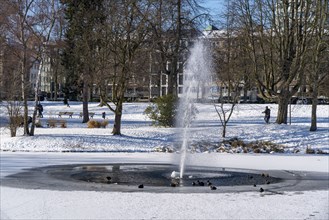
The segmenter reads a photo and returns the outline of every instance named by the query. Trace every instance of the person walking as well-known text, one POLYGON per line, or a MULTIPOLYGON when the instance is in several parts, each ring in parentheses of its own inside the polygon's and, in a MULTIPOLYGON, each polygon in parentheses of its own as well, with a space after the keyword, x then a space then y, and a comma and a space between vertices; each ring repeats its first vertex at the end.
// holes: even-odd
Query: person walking
POLYGON ((43 118, 43 113, 42 115, 43 109, 43 107, 41 103, 39 102, 38 106, 37 104, 38 116, 39 118, 43 118))
POLYGON ((65 96, 63 101, 64 105, 67 105, 65 106, 70 107, 70 105, 69 105, 67 97, 66 98, 65 96))
POLYGON ((269 124, 271 110, 267 107, 269 106, 266 106, 265 111, 264 111, 261 113, 265 113, 264 119, 267 124, 269 124))

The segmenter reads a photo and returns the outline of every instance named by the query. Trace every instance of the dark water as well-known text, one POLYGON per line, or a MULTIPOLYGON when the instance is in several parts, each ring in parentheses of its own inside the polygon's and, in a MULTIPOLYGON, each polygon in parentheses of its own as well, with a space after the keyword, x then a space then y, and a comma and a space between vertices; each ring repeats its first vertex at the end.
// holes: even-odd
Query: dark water
POLYGON ((171 178, 172 171, 179 171, 178 165, 164 164, 74 164, 70 165, 61 165, 31 168, 15 174, 4 177, 0 181, 1 186, 15 187, 29 189, 42 189, 66 191, 78 190, 97 191, 140 192, 165 193, 213 193, 236 192, 244 192, 251 191, 260 192, 261 187, 268 194, 281 194, 287 191, 328 190, 329 186, 329 178, 328 173, 307 172, 283 170, 274 170, 268 171, 205 167, 187 167, 184 173, 183 179, 177 179, 171 178), (212 186, 216 186, 216 190, 212 190, 208 185, 210 182, 212 186), (144 188, 138 188, 141 184, 144 188))
MULTIPOLYGON (((93 183, 108 184, 131 185, 137 185, 142 184, 150 186, 169 186, 173 183, 175 183, 179 186, 184 187, 201 186, 201 182, 203 182, 205 186, 212 184, 212 185, 225 186, 247 185, 256 184, 258 185, 263 184, 268 184, 280 182, 280 178, 272 177, 265 173, 263 174, 249 173, 234 171, 228 171, 221 168, 217 169, 194 167, 186 168, 183 179, 179 179, 171 178, 171 173, 178 170, 177 166, 169 165, 94 165, 92 166, 78 166, 74 167, 70 170, 66 170, 66 177, 70 177, 73 179, 93 183)), ((58 175, 62 175, 63 171, 53 170, 48 173, 55 176, 58 175)))

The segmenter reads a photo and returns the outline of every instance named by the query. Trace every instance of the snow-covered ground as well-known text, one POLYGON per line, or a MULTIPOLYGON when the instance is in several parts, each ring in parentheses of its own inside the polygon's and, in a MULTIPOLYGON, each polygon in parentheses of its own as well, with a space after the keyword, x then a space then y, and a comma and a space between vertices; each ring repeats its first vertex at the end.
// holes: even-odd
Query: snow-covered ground
MULTIPOLYGON (((111 136, 114 116, 106 107, 98 107, 98 103, 91 103, 88 110, 95 113, 94 119, 101 121, 101 113, 106 111, 106 116, 110 123, 106 129, 93 129, 87 128, 87 125, 82 123, 79 114, 82 110, 81 103, 75 102, 70 103, 70 108, 65 106, 60 102, 43 102, 44 110, 44 117, 41 121, 44 128, 36 128, 36 135, 32 137, 25 137, 21 135, 23 130, 19 129, 17 137, 11 139, 9 131, 5 126, 6 116, 6 110, 1 105, 1 151, 24 151, 61 152, 65 151, 110 152, 150 152, 159 147, 169 147, 177 149, 177 140, 179 140, 179 130, 174 128, 168 128, 152 127, 151 122, 143 112, 149 103, 125 103, 122 118, 122 136, 111 136), (73 118, 68 118, 68 115, 61 118, 67 121, 67 128, 47 128, 46 124, 50 117, 58 119, 57 113, 66 111, 74 113, 73 118)), ((236 109, 228 125, 227 134, 227 139, 237 137, 247 142, 256 141, 270 141, 285 146, 288 153, 298 149, 301 154, 305 153, 307 147, 314 149, 320 149, 325 152, 329 152, 329 105, 319 105, 317 114, 318 118, 318 132, 309 132, 310 123, 311 109, 311 105, 293 105, 291 108, 291 125, 282 125, 274 124, 277 112, 277 105, 273 104, 269 105, 272 117, 271 120, 272 124, 265 124, 263 118, 263 112, 266 105, 250 104, 240 104, 236 109)), ((190 137, 192 142, 200 143, 205 142, 218 143, 222 140, 221 136, 222 128, 220 125, 219 118, 212 104, 198 104, 197 107, 199 111, 190 137)))
MULTIPOLYGON (((35 189, 35 190, 20 189, 1 186, 0 219, 329 219, 329 190, 319 190, 296 192, 291 191, 278 194, 262 193, 255 191, 240 193, 209 193, 211 192, 189 194, 171 193, 147 193, 139 192, 131 193, 88 191, 56 191, 35 189)), ((102 121, 101 112, 106 112, 110 125, 106 128, 94 129, 86 128, 86 124, 82 124, 79 115, 82 109, 81 103, 70 101, 70 109, 59 102, 43 102, 45 116, 41 120, 45 128, 37 128, 35 137, 23 137, 21 128, 16 138, 9 137, 9 130, 5 128, 6 116, 3 105, 0 112, 1 129, 1 149, 0 153, 1 179, 8 175, 20 172, 25 168, 52 165, 83 163, 131 162, 142 163, 174 163, 179 161, 180 153, 158 153, 153 151, 158 147, 166 147, 176 149, 179 144, 179 129, 152 127, 151 122, 143 113, 148 103, 125 103, 122 121, 122 136, 112 136, 113 115, 104 107, 99 107, 94 103, 89 104, 89 110, 96 113, 93 119, 102 121), (48 118, 56 118, 59 111, 74 111, 73 119, 63 116, 67 122, 67 128, 46 128, 48 118), (81 153, 71 153, 76 151, 81 153)), ((238 137, 246 142, 260 140, 283 144, 286 148, 285 153, 269 154, 258 154, 254 153, 238 154, 219 153, 210 151, 188 155, 187 165, 240 168, 266 170, 288 170, 315 171, 328 173, 329 167, 328 155, 304 154, 307 147, 329 152, 329 105, 318 106, 318 132, 309 132, 311 105, 293 105, 291 109, 291 125, 264 124, 262 112, 266 105, 243 104, 238 106, 228 126, 227 138, 238 137), (297 148, 300 153, 291 153, 297 148)), ((199 112, 193 127, 190 139, 192 143, 217 143, 222 141, 219 120, 212 104, 197 104, 199 112)), ((271 104, 272 117, 271 122, 275 121, 277 105, 271 104)))

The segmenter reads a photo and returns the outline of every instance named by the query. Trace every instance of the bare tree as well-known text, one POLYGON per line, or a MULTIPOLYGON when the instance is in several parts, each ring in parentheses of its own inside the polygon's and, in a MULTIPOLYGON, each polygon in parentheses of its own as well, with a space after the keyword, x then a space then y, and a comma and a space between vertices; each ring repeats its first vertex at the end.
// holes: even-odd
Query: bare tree
POLYGON ((151 17, 148 21, 148 23, 152 29, 152 37, 153 49, 158 55, 153 57, 160 65, 161 72, 168 76, 168 93, 177 96, 178 80, 177 81, 180 68, 186 61, 186 54, 189 48, 189 43, 193 38, 197 36, 197 28, 200 23, 204 19, 208 18, 208 14, 204 13, 204 8, 201 7, 198 0, 162 0, 154 2, 153 6, 153 13, 151 17))
POLYGON ((64 46, 64 39, 63 41, 64 33, 64 26, 65 22, 64 17, 64 12, 63 5, 59 3, 58 1, 56 9, 57 8, 56 18, 53 30, 52 36, 52 44, 48 46, 50 47, 49 53, 53 76, 51 84, 51 98, 52 100, 56 100, 58 99, 59 89, 59 82, 63 82, 63 76, 64 68, 61 62, 61 56, 62 50, 64 46))
POLYGON ((111 81, 112 97, 102 96, 102 99, 108 107, 115 115, 114 124, 112 134, 117 135, 121 135, 121 120, 125 93, 128 86, 128 81, 134 71, 135 63, 138 53, 141 52, 142 47, 145 43, 145 40, 149 33, 149 29, 145 22, 149 15, 150 5, 147 1, 137 2, 132 0, 130 1, 110 2, 108 8, 109 10, 108 27, 111 32, 108 32, 108 48, 111 52, 110 57, 111 64, 109 70, 111 70, 111 75, 109 78, 111 81))
MULTIPOLYGON (((239 85, 237 84, 233 84, 229 82, 228 83, 233 91, 229 97, 229 100, 227 101, 223 100, 225 99, 221 99, 219 100, 219 104, 215 103, 214 104, 215 109, 220 120, 221 125, 223 129, 222 132, 222 137, 224 138, 226 137, 227 125, 235 109, 235 108, 239 101, 240 97, 239 85)), ((222 88, 223 84, 222 84, 218 86, 221 86, 222 88)))
POLYGON ((36 59, 39 64, 39 68, 35 84, 34 92, 35 96, 35 101, 33 114, 32 119, 32 123, 30 131, 30 135, 33 136, 34 134, 36 117, 38 109, 39 95, 41 74, 44 69, 45 58, 46 59, 50 57, 49 49, 49 43, 51 39, 51 36, 56 19, 57 9, 55 4, 55 0, 43 0, 37 3, 37 7, 35 7, 34 11, 37 15, 38 20, 35 22, 39 24, 35 29, 34 34, 37 38, 38 51, 36 51, 36 59))
POLYGON ((7 101, 6 105, 7 113, 9 117, 9 128, 11 136, 11 137, 15 137, 16 136, 17 128, 22 125, 20 124, 23 122, 23 118, 21 115, 22 104, 21 101, 14 100, 8 101, 7 101))
POLYGON ((329 27, 327 14, 329 13, 328 8, 328 0, 317 0, 316 2, 317 6, 314 10, 315 15, 313 23, 313 32, 314 42, 313 47, 311 51, 309 59, 311 60, 310 65, 309 73, 310 83, 312 90, 312 105, 311 124, 310 131, 317 131, 317 113, 316 115, 318 100, 319 92, 319 88, 321 83, 324 79, 329 77, 328 69, 329 63, 328 59, 329 55, 328 51, 329 45, 329 36, 327 33, 325 36, 325 29, 327 32, 329 27))
POLYGON ((243 55, 242 47, 235 48, 237 47, 233 45, 241 43, 241 38, 237 35, 233 36, 229 34, 226 35, 227 38, 224 44, 225 46, 219 49, 221 53, 223 60, 217 58, 217 65, 219 65, 219 70, 217 70, 217 85, 219 89, 219 104, 214 104, 217 113, 220 119, 221 125, 223 129, 222 132, 222 137, 226 137, 227 126, 236 107, 240 102, 241 93, 242 89, 245 85, 245 70, 246 66, 244 65, 245 61, 243 55))
POLYGON ((18 1, 14 2, 10 1, 2 1, 4 6, 12 12, 7 16, 6 29, 6 36, 11 39, 11 45, 15 45, 16 50, 14 52, 19 61, 19 70, 21 85, 21 96, 23 101, 24 111, 24 135, 29 135, 28 118, 28 110, 27 101, 29 89, 29 70, 31 65, 30 58, 32 54, 33 48, 33 35, 30 28, 32 26, 33 22, 32 16, 29 16, 28 14, 32 7, 34 1, 18 1))
POLYGON ((217 86, 219 89, 219 104, 214 104, 215 108, 220 120, 222 128, 222 137, 226 136, 227 125, 232 115, 237 104, 239 103, 240 99, 241 88, 243 87, 247 65, 245 65, 245 57, 246 53, 243 46, 244 42, 244 38, 240 30, 237 28, 236 13, 233 6, 228 2, 224 13, 223 26, 221 33, 217 40, 221 46, 216 47, 214 56, 215 62, 217 81, 217 86))
POLYGON ((250 60, 253 67, 252 72, 257 83, 260 95, 267 100, 277 101, 279 105, 277 119, 276 123, 287 123, 287 111, 290 98, 297 92, 301 85, 305 80, 305 67, 307 59, 306 53, 312 48, 313 30, 314 26, 313 22, 316 17, 313 13, 315 8, 324 6, 311 1, 297 0, 296 1, 286 0, 276 0, 272 1, 256 0, 251 1, 247 0, 234 0, 236 9, 239 13, 240 23, 240 27, 245 30, 245 35, 247 39, 246 49, 249 51, 250 60))
MULTIPOLYGON (((10 39, 9 44, 10 46, 16 48, 13 51, 19 62, 19 69, 21 89, 21 97, 23 101, 24 111, 24 135, 34 135, 34 124, 36 112, 36 106, 33 115, 33 122, 30 131, 28 124, 28 106, 27 102, 28 96, 32 89, 30 79, 30 70, 33 64, 39 64, 40 72, 42 68, 42 56, 45 42, 49 41, 53 23, 54 17, 53 18, 54 4, 55 0, 36 0, 24 1, 20 0, 16 1, 3 0, 2 5, 10 12, 7 17, 5 24, 5 36, 10 39)), ((35 86, 34 93, 35 91, 36 105, 37 103, 39 87, 38 78, 40 77, 40 73, 36 76, 38 82, 34 82, 35 86)))

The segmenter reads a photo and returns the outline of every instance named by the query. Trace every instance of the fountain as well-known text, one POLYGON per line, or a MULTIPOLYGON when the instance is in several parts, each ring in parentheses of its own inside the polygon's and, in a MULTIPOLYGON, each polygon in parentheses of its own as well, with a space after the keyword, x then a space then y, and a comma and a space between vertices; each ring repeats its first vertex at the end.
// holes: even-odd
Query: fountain
POLYGON ((186 68, 184 68, 184 80, 183 93, 181 98, 180 98, 178 111, 177 124, 179 128, 182 128, 182 133, 181 137, 182 141, 181 150, 180 166, 180 170, 179 174, 181 179, 183 178, 185 167, 187 152, 189 144, 189 141, 191 137, 190 130, 191 125, 197 111, 194 105, 194 101, 204 99, 207 93, 206 89, 211 79, 211 57, 208 52, 202 41, 197 41, 191 51, 189 58, 187 62, 186 68))

